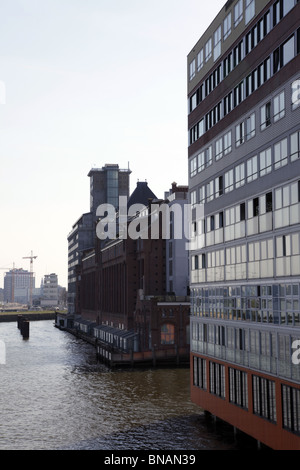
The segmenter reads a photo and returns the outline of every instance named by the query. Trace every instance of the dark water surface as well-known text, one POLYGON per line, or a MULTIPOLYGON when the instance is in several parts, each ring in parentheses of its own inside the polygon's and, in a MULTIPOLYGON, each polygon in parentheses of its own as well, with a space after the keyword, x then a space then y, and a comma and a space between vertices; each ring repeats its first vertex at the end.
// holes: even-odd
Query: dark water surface
POLYGON ((111 370, 96 360, 95 349, 89 344, 55 328, 52 321, 30 322, 30 339, 24 341, 15 323, 0 323, 0 341, 4 341, 6 349, 6 363, 0 366, 0 450, 61 450, 65 449, 82 450, 220 450, 237 448, 233 439, 232 430, 221 433, 208 426, 201 410, 191 403, 189 393, 189 369, 179 369, 111 370))

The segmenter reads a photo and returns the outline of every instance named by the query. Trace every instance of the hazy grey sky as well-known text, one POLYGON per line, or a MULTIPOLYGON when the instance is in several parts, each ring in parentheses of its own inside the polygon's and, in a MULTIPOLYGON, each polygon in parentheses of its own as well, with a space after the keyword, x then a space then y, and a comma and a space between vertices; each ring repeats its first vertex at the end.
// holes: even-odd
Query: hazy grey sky
MULTIPOLYGON (((131 168, 131 191, 135 188, 137 180, 147 180, 150 188, 158 197, 162 197, 173 181, 183 185, 188 183, 187 150, 187 55, 224 4, 225 0, 138 0, 2 0, 0 4, 0 81, 5 84, 5 104, 0 104, 0 196, 1 218, 0 268, 13 267, 29 269, 29 260, 23 260, 32 250, 38 257, 34 264, 37 287, 44 275, 53 272, 58 274, 60 284, 67 287, 67 237, 73 225, 82 213, 89 211, 89 179, 87 175, 91 167, 101 167, 106 163, 117 163, 123 168, 131 168)), ((3 284, 4 270, 0 270, 0 288, 3 284)))

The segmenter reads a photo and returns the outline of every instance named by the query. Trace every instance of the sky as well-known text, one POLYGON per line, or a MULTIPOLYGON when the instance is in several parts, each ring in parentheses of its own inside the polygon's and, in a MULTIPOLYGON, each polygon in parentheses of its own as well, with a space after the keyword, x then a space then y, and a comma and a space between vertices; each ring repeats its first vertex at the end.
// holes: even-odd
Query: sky
POLYGON ((119 164, 120 168, 131 168, 130 191, 135 189, 137 181, 146 181, 157 197, 161 198, 175 180, 179 185, 188 184, 187 145, 187 55, 225 4, 225 0, 210 0, 209 4, 201 0, 0 0, 0 241, 0 288, 7 268, 31 269, 29 259, 24 259, 32 254, 37 256, 33 264, 37 288, 45 274, 57 273, 60 286, 67 287, 68 235, 77 219, 84 213, 89 211, 89 172, 92 167, 100 168, 107 163, 119 164))

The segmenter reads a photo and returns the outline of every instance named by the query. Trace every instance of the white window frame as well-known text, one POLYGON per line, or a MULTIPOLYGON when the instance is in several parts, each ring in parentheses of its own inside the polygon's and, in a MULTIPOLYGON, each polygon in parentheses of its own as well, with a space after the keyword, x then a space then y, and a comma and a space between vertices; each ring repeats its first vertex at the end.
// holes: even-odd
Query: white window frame
POLYGON ((274 112, 274 116, 273 117, 275 122, 279 120, 285 116, 285 92, 283 91, 274 97, 273 108, 274 112))
POLYGON ((212 38, 208 38, 210 39, 206 42, 205 47, 205 62, 209 62, 208 61, 212 56, 212 38))
POLYGON ((244 0, 246 1, 245 8, 245 24, 248 24, 255 15, 255 0, 244 0))
POLYGON ((204 54, 203 47, 198 54, 197 57, 197 69, 198 71, 201 70, 204 64, 204 54))
POLYGON ((197 60, 193 59, 190 64, 189 71, 189 77, 190 81, 195 77, 196 73, 196 61, 197 60))
POLYGON ((235 6, 234 9, 234 27, 238 27, 236 26, 242 21, 243 17, 243 0, 239 0, 235 6))
POLYGON ((231 11, 226 17, 223 24, 223 40, 225 41, 230 34, 231 34, 232 26, 232 16, 231 11))
POLYGON ((221 24, 217 29, 214 34, 214 62, 221 54, 221 47, 222 35, 222 31, 221 24))
POLYGON ((255 155, 247 160, 247 183, 249 183, 257 179, 258 177, 258 162, 257 155, 255 155))

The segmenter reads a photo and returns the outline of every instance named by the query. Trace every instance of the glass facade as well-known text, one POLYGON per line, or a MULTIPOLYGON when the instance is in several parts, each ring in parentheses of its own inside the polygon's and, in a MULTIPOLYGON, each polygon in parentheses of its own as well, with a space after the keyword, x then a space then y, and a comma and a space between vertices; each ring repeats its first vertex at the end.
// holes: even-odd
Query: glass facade
MULTIPOLYGON (((234 406, 256 418, 265 420, 295 434, 300 434, 300 365, 293 361, 294 346, 300 339, 300 150, 300 74, 297 74, 300 49, 300 26, 291 18, 293 8, 299 13, 299 2, 295 0, 279 0, 267 3, 261 10, 254 0, 228 2, 204 36, 207 45, 210 30, 217 48, 219 37, 223 38, 221 58, 212 63, 219 50, 213 50, 210 70, 196 72, 189 96, 189 184, 194 206, 202 203, 204 207, 201 218, 193 220, 193 236, 190 253, 190 266, 192 395, 199 398, 199 405, 211 406, 215 412, 219 398, 220 408, 227 407, 225 415, 229 415, 228 406, 234 406), (226 42, 236 27, 241 29, 240 35, 226 50, 226 42), (275 38, 274 28, 282 29, 289 19, 291 24, 271 42, 264 39, 270 34, 275 38), (234 81, 229 81, 233 71, 239 68, 240 72, 234 75, 234 81), (219 30, 216 23, 220 20, 223 30, 219 30), (226 79, 226 85, 218 87, 226 79)), ((196 48, 205 48, 200 39, 196 48)))

